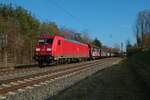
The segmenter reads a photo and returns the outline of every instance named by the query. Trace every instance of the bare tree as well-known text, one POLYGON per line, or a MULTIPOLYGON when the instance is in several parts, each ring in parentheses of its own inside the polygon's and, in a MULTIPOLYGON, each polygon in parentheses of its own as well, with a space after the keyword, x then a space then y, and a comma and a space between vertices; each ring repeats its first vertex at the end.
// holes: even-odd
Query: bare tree
POLYGON ((149 36, 145 34, 149 34, 150 32, 150 10, 145 10, 140 12, 139 13, 137 17, 135 28, 136 39, 137 41, 137 46, 143 48, 147 46, 148 45, 146 45, 148 41, 145 41, 148 39, 145 39, 149 36))

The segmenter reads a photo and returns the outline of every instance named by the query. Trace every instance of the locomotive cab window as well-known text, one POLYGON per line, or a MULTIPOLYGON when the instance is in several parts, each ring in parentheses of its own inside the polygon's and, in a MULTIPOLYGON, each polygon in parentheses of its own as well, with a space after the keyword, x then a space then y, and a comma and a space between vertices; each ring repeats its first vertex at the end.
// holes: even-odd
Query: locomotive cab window
POLYGON ((52 44, 53 43, 53 39, 49 38, 50 39, 39 39, 38 41, 40 45, 48 44, 52 44))
POLYGON ((48 44, 52 44, 53 43, 53 39, 47 39, 46 42, 48 44))
POLYGON ((44 45, 45 41, 44 39, 40 39, 39 41, 38 39, 38 43, 42 45, 44 45))
POLYGON ((61 45, 61 40, 58 40, 58 45, 61 45))

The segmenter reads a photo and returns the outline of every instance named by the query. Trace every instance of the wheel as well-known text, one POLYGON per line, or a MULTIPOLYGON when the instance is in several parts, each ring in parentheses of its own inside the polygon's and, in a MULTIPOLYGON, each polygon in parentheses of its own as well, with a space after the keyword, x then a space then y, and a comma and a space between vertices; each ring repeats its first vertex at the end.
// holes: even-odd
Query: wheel
POLYGON ((43 63, 42 62, 38 62, 39 67, 43 67, 43 63))

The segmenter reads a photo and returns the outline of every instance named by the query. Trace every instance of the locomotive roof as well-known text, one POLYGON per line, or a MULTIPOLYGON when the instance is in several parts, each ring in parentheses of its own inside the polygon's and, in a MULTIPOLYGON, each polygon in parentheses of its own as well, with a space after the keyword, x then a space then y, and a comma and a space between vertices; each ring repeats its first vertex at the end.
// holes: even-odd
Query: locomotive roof
POLYGON ((65 38, 63 39, 66 41, 73 42, 74 43, 82 45, 88 45, 83 43, 82 43, 78 41, 72 40, 65 38))
MULTIPOLYGON (((63 38, 64 38, 65 41, 73 42, 74 43, 82 45, 86 45, 88 44, 81 43, 81 42, 69 39, 62 37, 63 38)), ((42 36, 41 34, 39 38, 53 38, 58 37, 56 36, 52 36, 44 34, 42 34, 42 36)), ((61 36, 57 36, 59 37, 61 37, 61 36)))

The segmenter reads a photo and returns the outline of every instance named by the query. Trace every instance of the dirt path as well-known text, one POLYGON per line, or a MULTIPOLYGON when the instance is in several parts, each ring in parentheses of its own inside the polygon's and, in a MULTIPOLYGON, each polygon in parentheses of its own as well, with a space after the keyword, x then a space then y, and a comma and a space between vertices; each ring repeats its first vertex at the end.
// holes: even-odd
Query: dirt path
POLYGON ((50 99, 55 100, 150 100, 149 98, 149 94, 147 92, 145 87, 143 87, 142 83, 134 73, 131 69, 131 68, 127 66, 124 64, 118 64, 120 65, 115 65, 111 67, 104 70, 100 71, 84 80, 78 83, 74 86, 70 88, 63 91, 59 94, 50 99))

